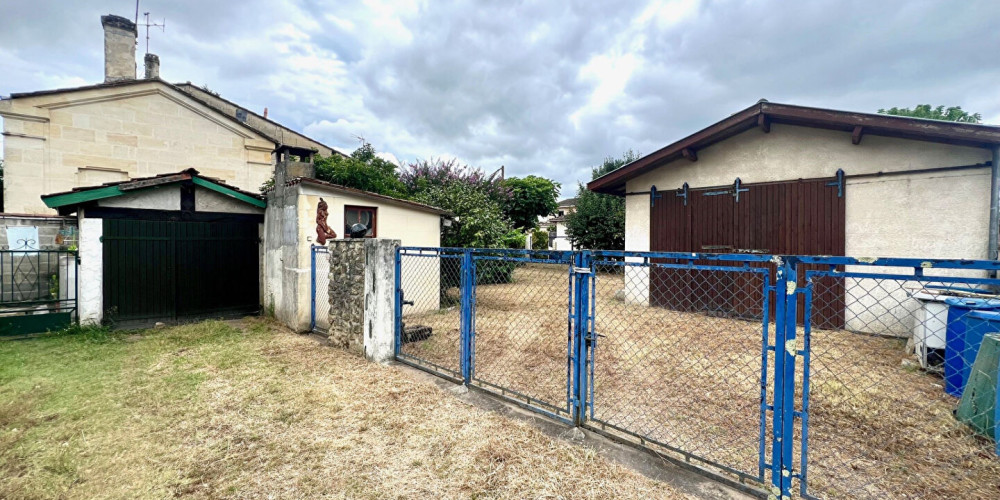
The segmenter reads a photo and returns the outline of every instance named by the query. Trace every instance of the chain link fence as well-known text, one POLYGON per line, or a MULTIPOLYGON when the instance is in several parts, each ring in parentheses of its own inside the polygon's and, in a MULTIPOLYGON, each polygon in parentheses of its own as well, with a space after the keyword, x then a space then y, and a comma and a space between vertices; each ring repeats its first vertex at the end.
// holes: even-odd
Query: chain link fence
POLYGON ((547 414, 780 496, 815 498, 997 498, 1000 493, 1000 464, 995 441, 1000 339, 1000 281, 991 277, 1000 267, 999 262, 626 252, 542 252, 503 250, 403 248, 397 262, 398 359, 547 414))

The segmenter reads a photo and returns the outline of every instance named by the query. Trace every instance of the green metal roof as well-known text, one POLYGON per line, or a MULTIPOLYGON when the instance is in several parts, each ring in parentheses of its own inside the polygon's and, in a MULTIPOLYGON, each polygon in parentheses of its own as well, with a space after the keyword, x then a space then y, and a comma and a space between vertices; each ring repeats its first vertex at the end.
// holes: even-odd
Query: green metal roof
POLYGON ((249 193, 223 183, 214 179, 199 176, 196 169, 188 169, 181 172, 102 185, 76 189, 72 191, 43 195, 42 200, 50 208, 60 208, 152 189, 161 186, 191 180, 193 184, 233 198, 242 202, 261 208, 267 207, 265 201, 249 193))

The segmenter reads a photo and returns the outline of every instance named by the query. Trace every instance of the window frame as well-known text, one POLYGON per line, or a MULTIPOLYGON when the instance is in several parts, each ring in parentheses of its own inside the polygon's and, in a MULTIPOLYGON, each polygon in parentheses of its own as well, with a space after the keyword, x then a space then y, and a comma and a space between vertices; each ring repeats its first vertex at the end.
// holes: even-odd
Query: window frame
MULTIPOLYGON (((347 227, 347 216, 349 210, 365 211, 369 211, 372 213, 371 224, 371 235, 364 236, 364 238, 376 238, 378 229, 378 206, 349 205, 344 205, 343 210, 343 219, 345 231, 347 227)), ((350 236, 349 232, 345 232, 345 237, 349 238, 350 236)))

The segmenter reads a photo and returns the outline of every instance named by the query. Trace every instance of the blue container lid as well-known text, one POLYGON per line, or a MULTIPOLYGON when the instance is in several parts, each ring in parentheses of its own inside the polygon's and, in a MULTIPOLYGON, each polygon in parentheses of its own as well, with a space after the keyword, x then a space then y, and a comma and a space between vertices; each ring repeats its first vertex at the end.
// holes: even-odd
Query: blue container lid
POLYGON ((978 319, 986 321, 995 322, 1000 322, 1000 311, 982 310, 978 310, 974 311, 970 311, 965 317, 978 319))
POLYGON ((963 298, 963 297, 950 297, 944 300, 947 305, 968 309, 996 309, 1000 308, 1000 300, 996 299, 963 298))

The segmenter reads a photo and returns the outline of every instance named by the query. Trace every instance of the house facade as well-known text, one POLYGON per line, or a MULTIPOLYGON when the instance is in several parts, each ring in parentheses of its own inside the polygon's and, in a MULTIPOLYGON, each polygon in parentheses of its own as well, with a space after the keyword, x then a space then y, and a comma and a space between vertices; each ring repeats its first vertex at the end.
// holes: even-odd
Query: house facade
POLYGON ((576 198, 570 198, 559 201, 556 213, 551 216, 541 220, 539 225, 541 229, 546 230, 549 234, 549 250, 573 250, 573 246, 568 237, 566 221, 566 216, 575 211, 576 198))
POLYGON ((991 192, 1000 137, 1000 127, 838 111, 762 102, 587 184, 590 190, 626 196, 626 250, 702 252, 741 252, 935 258, 996 258, 995 239, 991 239, 991 192))
POLYGON ((2 212, 26 214, 53 214, 41 201, 41 195, 86 186, 181 171, 190 167, 242 189, 256 191, 273 175, 276 147, 284 145, 307 149, 326 155, 336 154, 333 149, 230 102, 206 90, 187 84, 174 85, 159 79, 159 58, 147 53, 144 78, 137 78, 135 60, 135 23, 118 16, 102 16, 105 39, 105 82, 96 85, 12 94, 0 101, 0 115, 3 119, 5 177, 2 212))
POLYGON ((190 83, 173 85, 159 78, 159 58, 147 53, 144 78, 137 78, 135 58, 136 25, 120 16, 103 16, 105 51, 105 82, 80 87, 13 94, 0 101, 4 140, 4 213, 0 215, 0 256, 8 254, 0 282, 0 316, 4 316, 11 288, 37 290, 32 302, 49 301, 48 281, 57 269, 20 250, 53 250, 78 264, 71 279, 73 296, 64 298, 78 320, 88 323, 103 322, 121 326, 146 326, 153 323, 254 313, 268 306, 283 322, 299 331, 307 331, 312 289, 309 276, 325 272, 311 263, 312 246, 324 244, 317 240, 319 198, 327 205, 328 238, 348 238, 350 224, 361 223, 367 227, 366 236, 400 240, 403 245, 440 245, 441 209, 314 180, 313 155, 342 154, 306 136, 190 83), (19 273, 10 263, 10 255, 21 256, 33 273, 19 273), (272 190, 263 195, 264 184, 274 180, 272 190), (31 248, 17 245, 32 240, 31 248))

